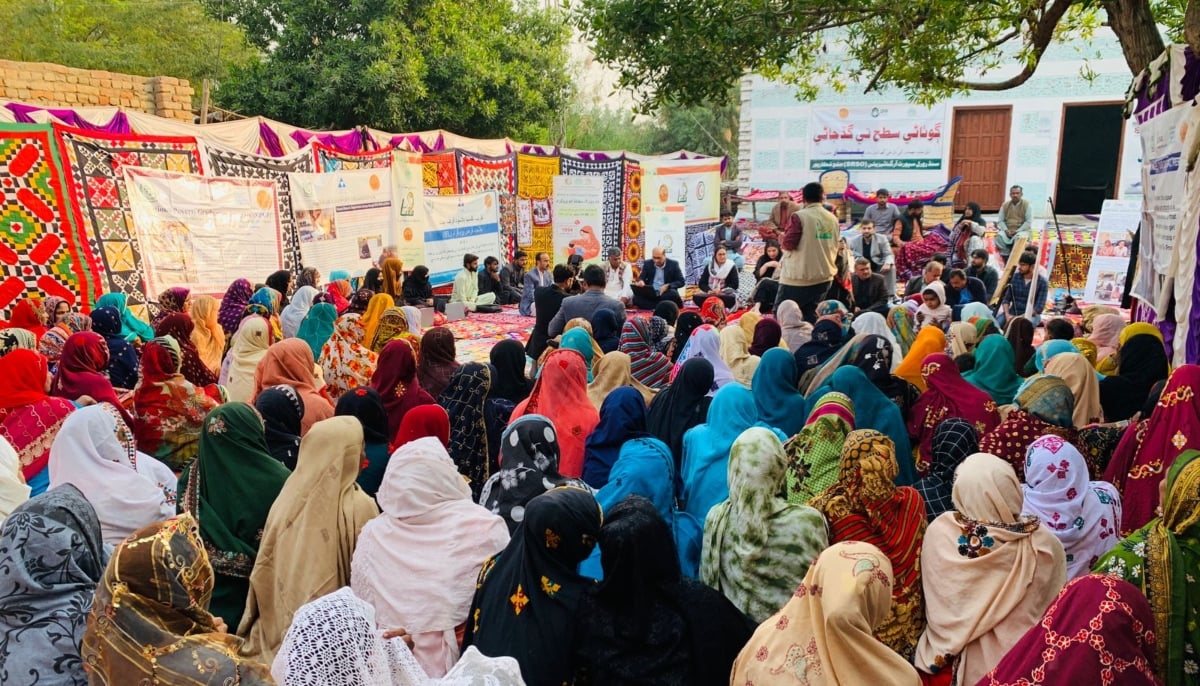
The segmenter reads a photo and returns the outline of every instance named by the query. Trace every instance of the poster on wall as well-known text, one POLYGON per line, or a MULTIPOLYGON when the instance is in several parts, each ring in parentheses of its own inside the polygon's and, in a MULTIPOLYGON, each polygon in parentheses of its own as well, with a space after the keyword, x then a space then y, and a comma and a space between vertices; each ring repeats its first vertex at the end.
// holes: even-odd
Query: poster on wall
POLYGON ((133 229, 140 246, 148 293, 158 293, 174 285, 188 288, 195 294, 222 294, 233 280, 244 277, 261 278, 283 266, 283 244, 277 207, 277 186, 275 181, 221 177, 208 177, 125 166, 123 172, 129 199, 133 229))
POLYGON ((421 200, 423 196, 423 167, 421 154, 398 151, 394 151, 391 169, 392 191, 392 223, 398 257, 404 262, 405 269, 411 270, 413 266, 423 263, 425 258, 424 241, 424 230, 427 224, 425 216, 425 205, 421 200))
POLYGON ((685 220, 688 225, 717 222, 719 217, 720 205, 721 159, 706 158, 694 160, 670 160, 666 161, 652 160, 643 163, 642 204, 648 210, 662 210, 669 206, 683 206, 685 213, 685 220))
POLYGON ((392 228, 392 204, 391 171, 385 168, 342 171, 323 173, 292 173, 288 174, 292 197, 292 205, 303 265, 318 268, 324 275, 335 269, 349 270, 353 273, 364 273, 385 245, 395 245, 392 228))
MULTIPOLYGON (((601 247, 601 232, 604 204, 604 178, 597 176, 559 176, 553 177, 553 210, 552 214, 554 261, 564 261, 573 254, 581 250, 584 262, 595 262, 603 259, 601 247)), ((535 220, 538 209, 534 206, 535 220)))
POLYGON ((685 207, 677 205, 669 205, 659 209, 648 209, 644 211, 644 227, 646 246, 646 258, 649 259, 654 249, 660 247, 664 249, 665 255, 668 259, 676 260, 682 267, 686 253, 686 234, 685 207))
POLYGON ((424 233, 425 258, 423 263, 430 269, 430 281, 435 286, 449 284, 463 267, 463 256, 468 253, 476 254, 481 260, 490 255, 498 255, 500 248, 499 198, 494 190, 481 193, 449 196, 427 196, 423 197, 428 226, 424 233))
POLYGON ((1143 231, 1139 249, 1145 252, 1156 273, 1166 274, 1170 269, 1176 233, 1185 204, 1183 200, 1186 175, 1182 160, 1191 107, 1176 107, 1139 126, 1143 147, 1142 177, 1144 202, 1143 231))
POLYGON ((1142 200, 1105 200, 1103 206, 1094 243, 1093 256, 1089 269, 1083 299, 1090 304, 1117 304, 1121 301, 1130 260, 1127 247, 1131 242, 1142 216, 1142 200))
POLYGON ((910 104, 811 107, 808 149, 810 170, 842 169, 853 170, 916 170, 941 169, 943 159, 946 115, 944 104, 928 108, 910 104))

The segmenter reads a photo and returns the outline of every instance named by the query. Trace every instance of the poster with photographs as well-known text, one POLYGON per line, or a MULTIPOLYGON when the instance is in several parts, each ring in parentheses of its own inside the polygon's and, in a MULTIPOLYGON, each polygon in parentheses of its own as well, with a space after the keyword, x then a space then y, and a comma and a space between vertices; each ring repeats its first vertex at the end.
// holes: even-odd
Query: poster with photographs
POLYGON ((1094 242, 1093 254, 1089 270, 1083 298, 1086 303, 1117 305, 1121 302, 1130 261, 1130 248, 1134 234, 1137 230, 1142 217, 1142 204, 1140 200, 1105 200, 1094 242))

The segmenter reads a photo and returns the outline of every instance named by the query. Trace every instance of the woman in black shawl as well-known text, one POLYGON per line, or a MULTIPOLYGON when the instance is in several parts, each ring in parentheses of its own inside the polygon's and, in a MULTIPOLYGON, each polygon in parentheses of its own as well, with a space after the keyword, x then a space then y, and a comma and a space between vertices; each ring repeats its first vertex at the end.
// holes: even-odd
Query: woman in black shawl
POLYGON ((863 371, 869 380, 900 409, 902 417, 907 421, 912 407, 920 397, 920 390, 908 382, 891 374, 892 361, 894 353, 891 343, 883 336, 868 335, 859 342, 851 363, 863 371))
POLYGON ((267 448, 272 457, 281 462, 290 470, 295 470, 300 442, 301 424, 305 409, 303 400, 293 387, 288 385, 278 385, 263 390, 253 402, 264 423, 267 448))
POLYGON ((706 422, 711 399, 708 395, 714 380, 714 369, 710 361, 699 357, 686 360, 672 384, 657 395, 650 404, 647 415, 647 432, 665 443, 670 449, 675 462, 676 475, 679 474, 682 458, 682 442, 684 433, 690 428, 706 422))
POLYGON ((375 293, 383 293, 382 271, 378 268, 373 267, 367 270, 362 283, 363 288, 369 289, 375 293))
POLYGON ((267 277, 265 285, 280 293, 281 296, 280 311, 290 303, 289 294, 291 292, 292 274, 289 270, 278 270, 267 277))
POLYGON ((798 348, 794 354, 798 373, 802 375, 811 369, 815 369, 826 362, 840 348, 842 343, 843 329, 841 324, 835 321, 825 319, 817 322, 814 328, 811 340, 798 348))
POLYGON ((680 314, 679 308, 674 302, 667 300, 663 300, 656 305, 652 316, 660 317, 670 326, 675 326, 680 314))
POLYGON ((1151 334, 1139 334, 1131 337, 1121 345, 1118 354, 1118 370, 1116 375, 1107 377, 1100 381, 1100 399, 1105 420, 1109 422, 1123 421, 1130 418, 1142 408, 1153 386, 1159 381, 1168 378, 1169 366, 1162 340, 1151 334))
POLYGON ((670 357, 673 362, 678 361, 680 355, 692 332, 704 323, 698 312, 690 311, 680 313, 675 324, 675 331, 674 342, 670 357))
POLYGON ((578 488, 568 487, 550 490, 529 502, 522 525, 504 550, 483 564, 466 626, 463 647, 475 646, 484 656, 513 656, 520 666, 524 680, 529 686, 560 686, 573 680, 580 637, 579 612, 582 601, 592 583, 577 573, 577 566, 591 554, 600 533, 602 518, 600 506, 589 492, 578 488))
POLYGON ((417 265, 403 283, 402 288, 402 295, 405 305, 421 307, 432 307, 434 303, 434 296, 432 287, 429 280, 429 269, 424 265, 417 265))
POLYGON ((368 386, 351 389, 339 397, 335 409, 335 416, 353 416, 358 420, 363 429, 366 463, 355 481, 368 495, 375 496, 385 475, 391 454, 389 447, 388 419, 382 397, 376 389, 368 386))
POLYGON ((525 376, 526 356, 524 346, 516 340, 505 339, 493 346, 490 352, 490 361, 494 371, 489 398, 501 398, 511 401, 514 405, 529 397, 533 383, 525 376))
POLYGON ((635 683, 717 685, 728 685, 731 664, 757 627, 719 592, 696 581, 682 577, 672 531, 648 499, 633 494, 611 508, 600 534, 601 558, 605 581, 585 595, 579 615, 581 626, 576 684, 631 684, 635 683))
POLYGON ((527 505, 535 498, 548 490, 559 486, 580 484, 575 480, 562 476, 559 471, 560 450, 554 425, 548 418, 536 414, 522 416, 513 421, 503 433, 500 441, 498 470, 488 479, 478 500, 479 504, 505 519, 512 534, 525 519, 527 505))
POLYGON ((617 350, 624 322, 619 322, 614 310, 606 308, 599 308, 593 314, 590 321, 592 327, 594 340, 605 354, 617 350))

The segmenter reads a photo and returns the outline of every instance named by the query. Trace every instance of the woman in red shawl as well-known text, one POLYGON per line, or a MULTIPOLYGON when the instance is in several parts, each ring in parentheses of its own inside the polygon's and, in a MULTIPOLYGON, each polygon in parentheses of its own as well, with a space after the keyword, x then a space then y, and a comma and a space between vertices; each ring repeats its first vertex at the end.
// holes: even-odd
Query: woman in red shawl
POLYGON ((49 479, 46 469, 52 443, 66 417, 75 409, 74 403, 64 398, 48 396, 45 389, 48 372, 47 360, 40 353, 25 349, 17 349, 0 358, 0 435, 8 441, 18 453, 25 481, 33 488, 32 495, 36 495, 48 487, 49 479))
POLYGON ((192 335, 195 326, 189 314, 176 313, 165 316, 155 324, 155 337, 171 336, 179 346, 182 358, 181 373, 186 380, 198 387, 209 386, 218 382, 217 376, 204 363, 192 339, 192 335))
POLYGON ((316 367, 311 347, 302 339, 290 338, 270 346, 256 368, 253 401, 265 389, 278 385, 292 386, 303 402, 304 412, 301 422, 301 434, 302 438, 314 424, 334 416, 334 405, 316 385, 316 367))
POLYGON ((9 324, 10 327, 17 328, 23 328, 30 331, 39 338, 46 332, 47 328, 43 323, 38 315, 37 308, 27 299, 22 299, 14 306, 9 324))
POLYGON ((706 299, 701 306, 700 315, 703 323, 711 325, 719 329, 725 325, 727 314, 724 302, 719 298, 714 296, 706 299))
POLYGON ((1156 670, 1158 641, 1168 640, 1161 626, 1156 640, 1154 614, 1144 594, 1133 584, 1109 575, 1089 574, 1070 581, 1052 602, 1041 620, 1025 633, 993 670, 979 682, 979 686, 1074 684, 1119 684, 1123 686, 1161 686, 1156 670))
POLYGON ((944 353, 935 353, 926 357, 921 368, 921 375, 927 387, 913 407, 908 422, 908 431, 917 450, 918 473, 922 475, 927 473, 932 451, 932 441, 935 430, 945 419, 956 417, 970 422, 980 436, 987 434, 1000 424, 999 412, 990 395, 963 379, 953 359, 944 353))
POLYGON ((411 344, 403 339, 395 339, 384 346, 370 384, 382 396, 388 420, 388 434, 396 441, 401 422, 409 410, 422 405, 435 404, 435 399, 423 389, 417 373, 417 361, 411 344))
POLYGON ((1151 415, 1125 431, 1106 469, 1103 480, 1112 484, 1121 492, 1123 509, 1120 534, 1125 538, 1154 519, 1159 500, 1159 486, 1176 457, 1186 450, 1200 449, 1200 365, 1182 365, 1171 374, 1151 415))
POLYGON ((109 353, 106 341, 99 335, 89 330, 71 335, 64 344, 61 357, 49 391, 51 395, 77 402, 81 397, 89 397, 97 403, 110 403, 118 410, 128 425, 133 426, 133 419, 125 409, 105 373, 109 360, 109 353))
POLYGON ((177 341, 169 336, 154 339, 144 347, 141 360, 141 377, 133 396, 133 412, 136 418, 132 426, 139 450, 156 458, 178 473, 191 463, 198 454, 201 429, 205 416, 221 402, 220 389, 214 385, 200 389, 189 382, 180 374, 182 355, 177 341))
POLYGON ((522 416, 535 414, 544 416, 552 422, 557 432, 560 451, 559 473, 570 478, 582 477, 586 440, 599 422, 599 413, 587 396, 587 368, 582 354, 575 350, 564 348, 552 352, 546 359, 530 396, 515 407, 510 418, 510 422, 522 416))

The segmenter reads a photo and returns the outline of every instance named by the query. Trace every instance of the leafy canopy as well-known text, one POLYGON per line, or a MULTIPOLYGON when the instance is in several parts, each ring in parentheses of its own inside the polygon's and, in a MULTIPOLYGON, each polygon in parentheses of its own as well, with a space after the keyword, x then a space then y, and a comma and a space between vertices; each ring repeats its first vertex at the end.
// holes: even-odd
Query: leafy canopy
POLYGON ((220 83, 216 97, 221 106, 241 112, 261 114, 308 128, 345 128, 362 124, 393 131, 413 131, 441 128, 480 138, 510 136, 532 140, 546 139, 551 114, 570 97, 566 49, 568 30, 562 15, 502 0, 205 0, 210 11, 243 27, 252 43, 263 51, 264 58, 220 83))
POLYGON ((3 0, 0 5, 0 58, 28 62, 50 62, 78 68, 95 69, 147 76, 168 75, 197 83, 204 78, 222 78, 235 66, 253 59, 256 53, 238 27, 216 20, 207 15, 199 0, 3 0))

